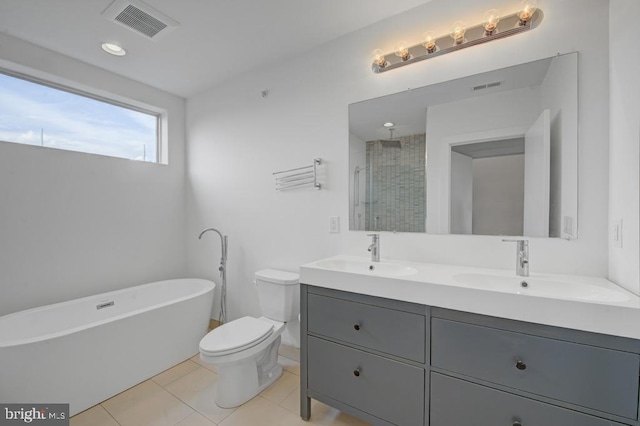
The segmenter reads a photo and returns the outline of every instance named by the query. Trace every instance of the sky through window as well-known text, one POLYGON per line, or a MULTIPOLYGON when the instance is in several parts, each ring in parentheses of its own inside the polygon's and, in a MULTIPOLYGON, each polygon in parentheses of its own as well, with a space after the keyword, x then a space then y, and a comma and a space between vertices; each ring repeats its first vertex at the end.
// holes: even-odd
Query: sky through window
POLYGON ((129 109, 44 85, 35 83, 0 73, 0 141, 10 142, 83 152, 150 162, 158 162, 157 138, 158 116, 129 109))

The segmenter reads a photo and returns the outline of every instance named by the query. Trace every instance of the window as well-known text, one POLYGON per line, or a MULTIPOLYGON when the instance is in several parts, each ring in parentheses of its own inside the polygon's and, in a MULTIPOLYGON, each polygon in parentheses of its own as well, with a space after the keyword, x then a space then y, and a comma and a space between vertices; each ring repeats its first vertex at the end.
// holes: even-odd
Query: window
POLYGON ((150 162, 158 162, 159 115, 123 105, 104 99, 100 99, 73 90, 0 73, 0 141, 40 146, 150 162))

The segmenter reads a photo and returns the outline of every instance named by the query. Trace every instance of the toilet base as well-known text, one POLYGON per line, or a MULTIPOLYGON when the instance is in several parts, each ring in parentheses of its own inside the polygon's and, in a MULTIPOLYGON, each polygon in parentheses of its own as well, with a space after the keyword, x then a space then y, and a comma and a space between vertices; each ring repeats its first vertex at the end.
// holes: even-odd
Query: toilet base
POLYGON ((282 374, 282 366, 278 364, 277 359, 281 339, 279 335, 265 350, 243 360, 237 360, 233 362, 217 364, 218 370, 218 388, 215 403, 222 408, 233 408, 241 405, 253 398, 279 378, 282 374))

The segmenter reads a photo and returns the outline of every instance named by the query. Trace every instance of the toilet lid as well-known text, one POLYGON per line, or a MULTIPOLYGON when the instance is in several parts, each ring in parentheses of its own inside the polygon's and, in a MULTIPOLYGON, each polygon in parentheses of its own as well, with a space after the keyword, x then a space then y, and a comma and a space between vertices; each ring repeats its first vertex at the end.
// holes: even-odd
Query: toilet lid
POLYGON ((200 350, 209 354, 224 353, 228 353, 235 350, 236 351, 252 346, 267 337, 273 330, 273 324, 259 319, 247 316, 230 322, 218 327, 206 335, 200 342, 200 350))

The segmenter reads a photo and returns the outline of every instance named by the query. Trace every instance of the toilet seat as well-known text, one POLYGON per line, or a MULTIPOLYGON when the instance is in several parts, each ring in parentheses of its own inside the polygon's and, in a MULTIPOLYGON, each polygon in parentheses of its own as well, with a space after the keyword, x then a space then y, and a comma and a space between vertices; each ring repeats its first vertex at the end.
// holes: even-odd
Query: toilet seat
POLYGON ((273 323, 252 317, 246 316, 225 324, 215 329, 206 335, 200 342, 200 352, 205 355, 210 356, 218 356, 230 354, 238 352, 256 345, 266 339, 273 333, 274 327, 273 323))

